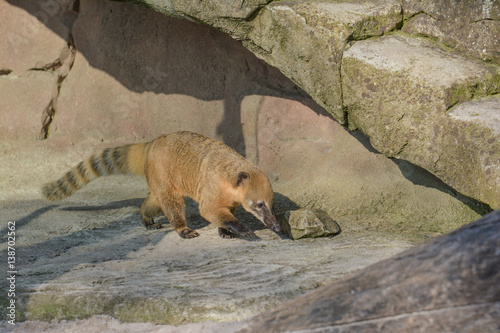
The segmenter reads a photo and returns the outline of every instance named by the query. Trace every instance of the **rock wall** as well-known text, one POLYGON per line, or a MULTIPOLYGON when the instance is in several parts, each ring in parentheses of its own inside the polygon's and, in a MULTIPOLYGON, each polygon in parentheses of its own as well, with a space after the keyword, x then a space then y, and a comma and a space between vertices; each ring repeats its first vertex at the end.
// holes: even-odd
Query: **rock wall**
MULTIPOLYGON (((415 41, 441 49, 425 39, 413 39, 397 34, 374 39, 368 37, 387 33, 402 27, 401 3, 388 1, 328 3, 271 3, 245 2, 243 6, 227 7, 216 1, 210 10, 190 2, 154 8, 167 13, 212 25, 238 39, 204 25, 169 17, 141 6, 107 1, 34 1, 0 1, 1 28, 7 38, 0 40, 0 93, 5 102, 0 105, 1 127, 0 138, 4 140, 34 140, 41 137, 48 146, 63 146, 66 152, 72 144, 90 140, 96 148, 123 142, 148 140, 162 134, 179 130, 192 130, 222 140, 262 167, 271 176, 275 190, 300 205, 325 209, 346 228, 379 228, 410 233, 417 232, 425 236, 448 231, 476 219, 488 210, 483 205, 460 194, 433 177, 401 160, 391 161, 375 151, 360 132, 350 134, 337 120, 362 129, 372 137, 372 142, 383 154, 392 151, 377 141, 377 135, 390 137, 401 144, 391 131, 405 131, 394 123, 395 128, 371 125, 369 120, 387 121, 362 107, 381 104, 364 76, 356 80, 351 64, 360 70, 369 65, 356 57, 354 51, 364 45, 382 45, 383 41, 415 41), (366 84, 371 95, 358 97, 358 93, 364 94, 366 84)), ((463 169, 481 177, 468 176, 470 193, 489 181, 491 186, 485 198, 495 194, 496 162, 493 148, 485 152, 471 147, 473 164, 464 163, 463 169), (476 173, 487 152, 494 154, 489 157, 490 175, 476 173)), ((5 184, 15 193, 38 195, 38 184, 50 175, 35 174, 27 165, 24 180, 9 176, 5 184)), ((473 77, 490 74, 491 80, 479 85, 474 93, 490 94, 487 85, 493 86, 497 66, 477 60, 470 61, 483 71, 473 77)), ((461 176, 447 169, 455 151, 444 154, 446 142, 434 149, 441 153, 438 165, 443 179, 448 175, 461 176)), ((53 172, 60 172, 92 151, 88 149, 76 152, 53 172)), ((396 108, 385 108, 387 116, 411 102, 398 92, 396 108)), ((416 155, 409 150, 388 155, 413 159, 416 155)), ((405 147, 418 146, 418 140, 429 140, 426 131, 405 147)), ((0 167, 7 172, 15 167, 7 157, 0 167)), ((6 149, 5 156, 15 158, 16 149, 6 149)), ((403 124, 419 109, 409 109, 403 124)), ((497 106, 495 97, 491 97, 491 115, 497 106)), ((488 143, 489 134, 485 133, 478 144, 488 143)), ((434 129, 430 120, 421 128, 434 129)), ((436 154, 426 159, 434 162, 436 154)), ((491 145, 498 144, 494 135, 491 145)), ((460 190, 461 182, 453 183, 460 190)))

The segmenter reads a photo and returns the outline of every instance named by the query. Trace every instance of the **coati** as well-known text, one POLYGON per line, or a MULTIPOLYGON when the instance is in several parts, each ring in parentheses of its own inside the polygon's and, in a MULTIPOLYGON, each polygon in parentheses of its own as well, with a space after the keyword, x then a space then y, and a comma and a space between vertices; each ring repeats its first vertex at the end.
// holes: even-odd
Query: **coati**
POLYGON ((69 196, 91 181, 101 176, 119 173, 141 174, 146 178, 150 192, 140 208, 140 213, 144 226, 148 229, 156 229, 161 227, 161 223, 155 223, 154 217, 163 212, 179 235, 184 238, 191 238, 199 236, 197 232, 188 228, 185 216, 185 203, 184 198, 188 196, 198 202, 200 215, 218 227, 219 235, 223 238, 232 238, 235 234, 247 237, 255 237, 254 232, 234 218, 235 209, 240 205, 275 232, 279 232, 280 228, 273 210, 273 192, 270 182, 263 171, 223 143, 195 133, 183 131, 161 136, 150 142, 109 148, 82 161, 58 180, 44 185, 42 191, 46 198, 53 201, 62 199, 69 196))

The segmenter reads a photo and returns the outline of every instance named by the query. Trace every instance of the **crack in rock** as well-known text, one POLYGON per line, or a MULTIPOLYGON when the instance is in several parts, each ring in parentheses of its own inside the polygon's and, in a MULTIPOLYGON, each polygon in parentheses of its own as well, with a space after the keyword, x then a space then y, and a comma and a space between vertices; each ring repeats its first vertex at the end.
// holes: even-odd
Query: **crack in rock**
MULTIPOLYGON (((42 112, 42 124, 39 136, 40 140, 48 139, 50 127, 57 112, 57 102, 62 85, 72 68, 76 57, 76 49, 71 29, 69 30, 66 46, 61 51, 59 57, 54 61, 41 67, 32 68, 31 70, 46 71, 52 71, 58 75, 57 81, 53 91, 51 100, 42 112)), ((73 6, 73 10, 78 16, 79 8, 79 0, 75 0, 73 6)))
POLYGON ((1 70, 0 68, 0 76, 4 76, 8 75, 13 71, 9 69, 2 68, 1 70))

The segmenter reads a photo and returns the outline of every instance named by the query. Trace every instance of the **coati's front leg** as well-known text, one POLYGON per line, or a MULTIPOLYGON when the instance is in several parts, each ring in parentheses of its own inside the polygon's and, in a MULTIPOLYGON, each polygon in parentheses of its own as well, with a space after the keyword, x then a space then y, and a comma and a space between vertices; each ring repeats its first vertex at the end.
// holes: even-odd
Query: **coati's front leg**
POLYGON ((235 234, 245 237, 252 238, 256 237, 255 233, 245 225, 240 222, 230 213, 236 209, 231 209, 231 211, 227 208, 219 208, 214 211, 213 207, 207 208, 200 205, 200 214, 206 219, 218 227, 218 231, 219 235, 223 238, 233 238, 235 234))

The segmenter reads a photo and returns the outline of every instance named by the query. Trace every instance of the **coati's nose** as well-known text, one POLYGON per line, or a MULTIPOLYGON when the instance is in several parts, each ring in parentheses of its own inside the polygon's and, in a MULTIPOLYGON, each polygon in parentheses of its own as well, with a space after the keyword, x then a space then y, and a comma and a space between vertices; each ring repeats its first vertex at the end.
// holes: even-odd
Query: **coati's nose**
POLYGON ((273 225, 272 231, 276 232, 280 232, 281 230, 281 229, 279 225, 275 225, 274 227, 273 225))

